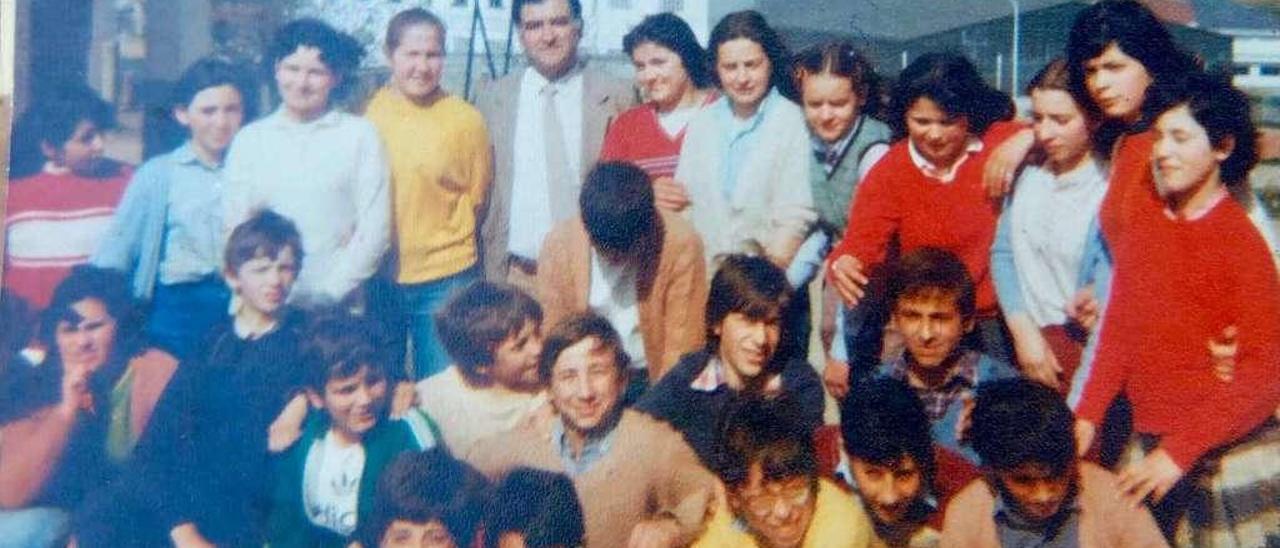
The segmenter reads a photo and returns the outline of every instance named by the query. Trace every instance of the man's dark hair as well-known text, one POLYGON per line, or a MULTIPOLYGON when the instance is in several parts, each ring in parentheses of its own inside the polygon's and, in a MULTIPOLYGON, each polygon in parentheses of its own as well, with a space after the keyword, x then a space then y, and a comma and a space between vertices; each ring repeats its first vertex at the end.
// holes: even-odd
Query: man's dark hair
POLYGON ((1229 76, 1217 76, 1195 71, 1171 78, 1153 86, 1150 93, 1157 104, 1164 105, 1164 112, 1185 104, 1193 118, 1204 128, 1211 144, 1215 149, 1223 146, 1231 139, 1234 145, 1230 155, 1220 163, 1220 173, 1223 184, 1234 191, 1247 182, 1249 173, 1258 161, 1257 132, 1253 122, 1249 97, 1230 83, 1229 76))
POLYGON ((441 342, 464 376, 477 381, 482 377, 480 368, 493 365, 496 349, 507 339, 513 337, 529 322, 540 325, 543 319, 543 312, 536 300, 514 286, 481 280, 473 283, 456 292, 435 315, 436 330, 441 342))
POLYGON ((854 384, 849 396, 843 399, 840 406, 842 439, 847 455, 878 465, 891 467, 900 463, 905 457, 911 457, 920 471, 927 485, 932 483, 935 467, 931 423, 919 398, 911 388, 901 381, 885 377, 871 377, 854 384))
POLYGON ((896 138, 908 136, 906 117, 908 111, 921 98, 930 98, 947 116, 967 118, 969 134, 981 135, 996 121, 1012 118, 1015 112, 1014 105, 1008 95, 987 85, 971 61, 963 55, 946 52, 931 52, 918 57, 900 73, 891 98, 888 123, 893 129, 896 138))
POLYGON ((779 398, 743 397, 731 403, 720 420, 719 440, 716 461, 717 473, 729 488, 743 486, 753 465, 759 464, 765 481, 779 481, 795 477, 806 477, 816 482, 818 475, 818 463, 810 432, 803 428, 797 416, 794 400, 784 396, 779 398))
POLYGON ((400 520, 423 524, 438 520, 446 528, 457 546, 471 546, 482 516, 486 501, 487 482, 481 475, 469 466, 454 459, 443 448, 435 448, 422 452, 403 452, 382 473, 378 480, 371 512, 359 526, 355 536, 366 548, 379 546, 382 538, 393 521, 400 520))
POLYGON ((113 356, 131 357, 143 349, 143 338, 141 330, 141 312, 131 293, 129 281, 123 272, 112 269, 107 269, 89 265, 80 265, 73 268, 68 276, 61 281, 55 289, 48 307, 41 313, 40 330, 40 339, 52 356, 57 356, 58 349, 55 336, 58 323, 64 321, 77 325, 82 318, 72 307, 87 298, 100 301, 116 324, 116 333, 113 356))
POLYGON ((538 368, 540 380, 544 383, 550 383, 554 365, 560 354, 566 349, 586 339, 593 338, 597 341, 597 351, 607 351, 613 354, 615 366, 619 369, 620 374, 625 378, 631 360, 623 348, 620 336, 607 319, 593 313, 588 312, 569 316, 551 329, 550 333, 545 338, 538 368))
POLYGON ((322 396, 328 381, 346 378, 356 374, 364 367, 368 367, 370 376, 389 380, 391 376, 387 342, 389 338, 381 328, 381 324, 370 319, 354 316, 345 311, 330 310, 317 313, 307 326, 299 351, 301 361, 304 365, 306 385, 322 396))
POLYGON ((319 50, 319 58, 338 80, 330 96, 330 102, 344 100, 356 85, 355 77, 356 72, 365 53, 363 46, 353 37, 337 30, 320 20, 311 18, 302 18, 287 23, 277 30, 264 58, 264 66, 267 72, 273 79, 276 64, 302 47, 310 47, 319 50))
POLYGON ((669 11, 647 16, 636 26, 631 29, 623 38, 623 49, 629 57, 634 55, 634 50, 642 44, 651 43, 672 51, 679 57, 690 80, 696 88, 707 88, 711 83, 710 68, 707 63, 706 51, 702 48, 687 22, 669 11))
POLYGON ((706 332, 708 348, 714 349, 719 343, 719 337, 714 331, 730 313, 740 313, 753 320, 763 320, 773 317, 781 318, 791 298, 792 289, 783 271, 765 258, 736 254, 724 259, 710 282, 706 312, 706 332))
POLYGON ((729 13, 716 24, 711 33, 707 50, 710 60, 710 75, 713 83, 718 87, 722 87, 717 70, 719 47, 725 43, 740 38, 747 39, 761 46, 771 64, 770 86, 776 87, 781 94, 794 101, 798 96, 790 76, 790 54, 785 44, 777 32, 767 22, 762 14, 754 10, 746 10, 729 13))
POLYGON ((580 193, 579 204, 583 223, 592 243, 610 254, 626 254, 645 238, 651 236, 659 223, 658 212, 655 205, 652 185, 648 173, 628 162, 604 162, 595 166, 587 176, 580 193))
POLYGON ((531 547, 578 546, 583 544, 585 536, 582 509, 572 481, 564 474, 529 468, 517 468, 509 473, 495 488, 491 497, 485 524, 487 548, 497 548, 500 537, 505 533, 514 532, 523 534, 526 545, 531 547))
POLYGON ((303 253, 300 234, 291 220, 269 209, 263 209, 256 212, 234 229, 228 239, 224 254, 224 270, 235 275, 243 264, 258 257, 266 257, 274 260, 286 248, 292 249, 296 265, 300 270, 302 265, 303 253))
MULTIPOLYGON (((528 4, 540 4, 549 0, 512 0, 512 19, 518 26, 522 21, 522 8, 528 4)), ((566 0, 570 10, 571 17, 576 21, 581 22, 581 14, 582 10, 580 0, 566 0)))
POLYGON ((10 153, 10 180, 32 175, 41 171, 46 159, 41 144, 46 144, 59 150, 72 138, 81 122, 92 122, 101 132, 111 129, 116 126, 114 108, 85 85, 78 83, 68 83, 53 87, 53 91, 42 97, 37 97, 32 104, 18 119, 13 128, 12 147, 10 153))
POLYGON ((973 448, 985 466, 995 470, 1011 470, 1027 462, 1047 466, 1056 476, 1070 470, 1076 458, 1076 445, 1073 431, 1074 419, 1071 411, 1056 391, 1028 379, 1014 378, 985 383, 978 388, 972 413, 969 434, 973 448))
POLYGON ((893 265, 889 286, 890 298, 894 308, 902 299, 954 297, 957 308, 964 320, 971 319, 975 312, 975 285, 965 265, 951 252, 943 249, 931 247, 922 247, 906 253, 893 265))

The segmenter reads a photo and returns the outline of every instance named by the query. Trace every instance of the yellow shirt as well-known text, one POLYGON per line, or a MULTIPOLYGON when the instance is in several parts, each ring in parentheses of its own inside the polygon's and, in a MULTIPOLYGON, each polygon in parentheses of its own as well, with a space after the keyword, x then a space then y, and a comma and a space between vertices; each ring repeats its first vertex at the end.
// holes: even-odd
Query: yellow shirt
MULTIPOLYGON (((865 548, 871 545, 872 525, 859 500, 827 479, 819 479, 816 502, 812 519, 801 548, 865 548)), ((693 544, 691 548, 756 548, 760 546, 757 541, 749 532, 743 531, 734 525, 732 513, 727 508, 718 507, 702 536, 693 544)))
POLYGON ((369 102, 365 115, 378 129, 391 163, 394 221, 398 258, 397 281, 405 284, 429 282, 460 272, 476 263, 476 212, 483 203, 492 178, 491 148, 485 123, 479 111, 457 96, 446 96, 426 107, 413 103, 388 88, 381 88, 369 102))

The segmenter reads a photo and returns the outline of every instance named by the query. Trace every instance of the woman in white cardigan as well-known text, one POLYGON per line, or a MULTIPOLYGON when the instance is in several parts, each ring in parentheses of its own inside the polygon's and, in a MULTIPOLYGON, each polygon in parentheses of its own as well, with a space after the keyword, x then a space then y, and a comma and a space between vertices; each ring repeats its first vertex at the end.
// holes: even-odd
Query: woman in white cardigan
POLYGON ((757 11, 742 11, 729 14, 712 30, 709 47, 715 81, 723 96, 697 114, 688 127, 675 177, 687 190, 689 204, 685 212, 704 241, 708 261, 720 255, 746 251, 762 251, 772 262, 787 268, 816 218, 809 186, 811 145, 801 109, 783 95, 782 87, 791 85, 788 73, 788 55, 778 36, 757 11))

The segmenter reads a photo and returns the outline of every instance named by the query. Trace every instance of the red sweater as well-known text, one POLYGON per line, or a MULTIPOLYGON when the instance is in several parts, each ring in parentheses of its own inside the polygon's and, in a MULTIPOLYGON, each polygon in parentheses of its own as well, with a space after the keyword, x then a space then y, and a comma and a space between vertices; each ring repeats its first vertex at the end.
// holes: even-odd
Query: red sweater
POLYGON ((889 151, 871 170, 859 187, 849 215, 849 225, 843 239, 828 257, 829 264, 844 255, 851 255, 861 261, 869 273, 887 261, 890 241, 896 234, 902 254, 923 247, 938 247, 952 252, 965 264, 976 285, 976 304, 978 317, 993 317, 998 313, 993 281, 990 276, 990 251, 1000 210, 1000 202, 989 198, 982 184, 982 169, 992 150, 1024 126, 1011 122, 998 122, 982 136, 983 148, 966 159, 948 184, 925 175, 911 160, 906 139, 893 144, 889 151))
POLYGON ((72 173, 55 175, 42 172, 13 182, 9 187, 5 223, 5 251, 3 285, 31 303, 36 309, 47 306, 55 288, 74 266, 87 262, 110 227, 113 214, 132 172, 128 167, 122 167, 116 175, 104 178, 87 178, 72 173))
MULTIPOLYGON (((625 161, 632 162, 645 171, 652 178, 673 176, 676 170, 685 132, 683 129, 674 137, 669 136, 661 125, 654 104, 646 103, 632 108, 619 115, 610 125, 605 137, 599 161, 625 161)), ((708 95, 707 99, 702 106, 710 105, 719 95, 713 93, 708 95)))
POLYGON ((1201 217, 1192 221, 1169 219, 1155 189, 1149 170, 1150 134, 1127 137, 1116 154, 1110 191, 1102 207, 1102 227, 1115 263, 1115 274, 1097 352, 1077 412, 1080 417, 1099 424, 1111 400, 1123 389, 1133 405, 1135 431, 1161 436, 1160 444, 1184 471, 1207 452, 1236 440, 1264 422, 1280 404, 1280 283, 1268 247, 1242 207, 1232 199, 1224 199, 1201 217), (1240 328, 1234 381, 1223 382, 1216 378, 1206 343, 1232 324, 1240 328))

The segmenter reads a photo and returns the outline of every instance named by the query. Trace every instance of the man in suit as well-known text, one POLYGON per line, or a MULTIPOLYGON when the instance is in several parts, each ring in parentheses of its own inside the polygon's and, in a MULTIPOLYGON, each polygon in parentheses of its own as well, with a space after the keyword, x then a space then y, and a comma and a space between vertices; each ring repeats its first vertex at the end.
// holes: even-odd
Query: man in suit
POLYGON ((582 31, 581 6, 579 0, 514 0, 511 13, 519 31, 519 39, 531 66, 498 80, 480 85, 475 102, 489 123, 494 147, 494 185, 481 228, 485 274, 492 281, 508 281, 533 293, 538 253, 543 239, 555 222, 575 216, 580 183, 597 159, 610 120, 635 102, 635 93, 630 83, 588 66, 577 54, 582 31))

